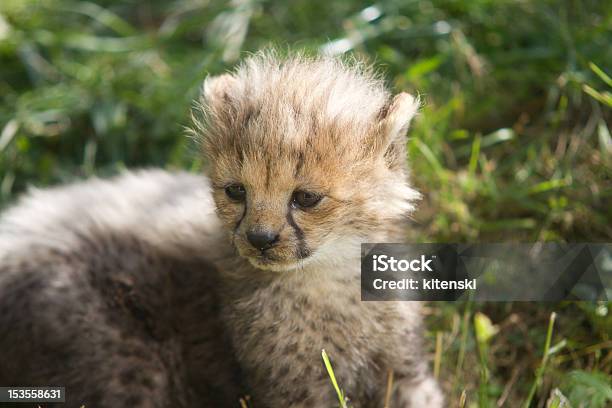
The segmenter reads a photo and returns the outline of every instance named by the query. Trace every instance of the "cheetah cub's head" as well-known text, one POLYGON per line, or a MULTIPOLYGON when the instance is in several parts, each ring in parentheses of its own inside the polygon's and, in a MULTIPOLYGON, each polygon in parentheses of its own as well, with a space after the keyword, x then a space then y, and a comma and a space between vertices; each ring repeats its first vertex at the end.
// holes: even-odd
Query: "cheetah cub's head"
POLYGON ((205 79, 199 107, 202 119, 196 122, 198 134, 208 161, 218 215, 227 228, 230 239, 239 253, 258 268, 279 271, 300 268, 312 262, 325 262, 342 257, 344 252, 359 253, 359 243, 385 240, 387 232, 409 214, 418 195, 408 184, 405 149, 405 133, 419 103, 405 92, 392 98, 381 80, 367 67, 359 63, 344 63, 336 59, 296 56, 280 59, 270 52, 247 58, 233 73, 205 79))

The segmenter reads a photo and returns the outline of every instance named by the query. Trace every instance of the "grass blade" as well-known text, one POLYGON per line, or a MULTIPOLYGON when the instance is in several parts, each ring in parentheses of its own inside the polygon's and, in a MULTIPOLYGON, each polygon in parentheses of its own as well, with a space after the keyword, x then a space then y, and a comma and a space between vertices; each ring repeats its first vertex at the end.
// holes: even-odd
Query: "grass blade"
POLYGON ((536 377, 532 385, 526 400, 523 405, 523 408, 529 408, 535 394, 540 385, 547 365, 550 354, 550 348, 552 337, 554 324, 556 317, 556 313, 552 312, 550 317, 544 349, 542 360, 540 365, 536 371, 536 377))
POLYGON ((390 369, 388 372, 387 385, 385 396, 384 404, 384 408, 390 408, 390 403, 392 394, 394 377, 394 371, 390 369))
POLYGON ((323 348, 322 353, 322 357, 329 376, 331 380, 333 386, 337 394, 339 400, 339 404, 340 408, 348 408, 344 394, 340 388, 337 382, 331 363, 327 354, 323 348))

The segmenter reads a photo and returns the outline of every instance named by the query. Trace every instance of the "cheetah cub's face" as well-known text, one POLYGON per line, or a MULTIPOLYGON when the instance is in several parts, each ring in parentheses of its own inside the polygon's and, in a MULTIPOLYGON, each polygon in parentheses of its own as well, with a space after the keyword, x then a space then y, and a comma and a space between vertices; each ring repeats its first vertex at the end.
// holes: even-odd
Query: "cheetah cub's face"
POLYGON ((235 72, 205 80, 201 100, 202 120, 195 123, 208 161, 218 215, 225 224, 231 241, 239 253, 258 268, 279 271, 300 268, 310 263, 336 261, 347 251, 354 253, 360 242, 384 239, 384 231, 407 215, 412 208, 411 202, 419 195, 408 186, 405 164, 405 131, 419 104, 409 95, 403 93, 392 99, 379 79, 361 64, 346 65, 334 59, 296 57, 280 60, 269 54, 262 54, 246 60, 235 72))

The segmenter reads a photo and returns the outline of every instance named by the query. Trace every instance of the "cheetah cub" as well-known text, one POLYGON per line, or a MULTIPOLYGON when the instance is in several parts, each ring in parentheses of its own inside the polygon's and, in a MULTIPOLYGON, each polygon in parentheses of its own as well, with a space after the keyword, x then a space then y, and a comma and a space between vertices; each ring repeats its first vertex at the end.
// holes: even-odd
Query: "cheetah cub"
POLYGON ((409 186, 404 136, 419 104, 405 92, 392 98, 376 74, 362 64, 321 57, 291 56, 283 59, 268 51, 246 59, 234 72, 205 80, 192 135, 200 142, 208 165, 208 177, 155 170, 128 173, 111 180, 95 179, 59 188, 32 191, 0 218, 0 386, 65 385, 67 406, 128 407, 237 407, 239 395, 251 394, 254 408, 329 408, 338 402, 320 358, 322 348, 330 354, 336 375, 353 408, 382 407, 388 369, 394 372, 393 408, 443 407, 442 393, 429 373, 423 350, 419 304, 415 302, 360 302, 360 242, 399 242, 403 239, 404 224, 419 194, 409 186))
POLYGON ((271 407, 331 407, 335 398, 319 358, 323 348, 332 357, 335 373, 354 407, 381 407, 388 369, 395 371, 394 407, 441 407, 443 399, 436 383, 429 374, 423 353, 418 302, 360 302, 360 242, 400 242, 403 238, 403 225, 419 194, 409 186, 406 164, 405 135, 410 121, 417 111, 418 101, 404 92, 392 98, 381 80, 368 68, 359 64, 345 64, 335 59, 294 57, 282 61, 271 55, 258 55, 247 60, 233 73, 206 80, 200 105, 204 114, 196 131, 210 165, 210 176, 217 213, 227 232, 227 238, 240 257, 221 261, 223 312, 235 352, 254 397, 271 407))

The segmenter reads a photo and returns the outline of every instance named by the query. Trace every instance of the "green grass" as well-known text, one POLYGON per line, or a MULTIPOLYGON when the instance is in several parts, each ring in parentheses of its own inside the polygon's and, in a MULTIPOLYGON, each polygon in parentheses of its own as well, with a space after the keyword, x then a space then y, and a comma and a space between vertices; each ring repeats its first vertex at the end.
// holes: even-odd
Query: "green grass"
POLYGON ((326 350, 322 350, 322 357, 325 367, 338 398, 339 408, 347 408, 347 402, 346 397, 343 392, 339 386, 331 363, 329 357, 325 351, 326 350))
MULTIPOLYGON (((612 4, 604 1, 427 0, 411 1, 335 1, 174 0, 137 3, 132 1, 4 0, 0 3, 0 208, 10 203, 30 185, 51 185, 94 174, 109 175, 127 167, 158 166, 198 170, 202 163, 181 130, 190 123, 190 107, 204 76, 229 70, 242 54, 270 44, 360 54, 381 68, 393 89, 419 93, 425 104, 411 131, 408 147, 414 183, 424 193, 409 240, 424 242, 566 241, 609 242, 612 236, 612 153, 611 120, 612 4)), ((529 395, 547 336, 550 312, 556 312, 554 342, 565 341, 564 348, 549 357, 533 396, 531 406, 540 406, 556 388, 576 407, 586 398, 591 408, 610 404, 611 342, 611 304, 474 304, 436 303, 428 306, 429 344, 440 346, 436 369, 452 403, 458 405, 463 393, 466 407, 489 405, 521 406, 529 395), (486 316, 498 332, 481 345, 474 332, 474 316, 486 316)))

